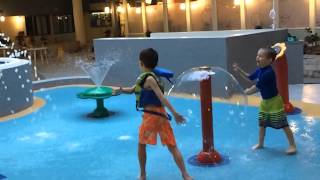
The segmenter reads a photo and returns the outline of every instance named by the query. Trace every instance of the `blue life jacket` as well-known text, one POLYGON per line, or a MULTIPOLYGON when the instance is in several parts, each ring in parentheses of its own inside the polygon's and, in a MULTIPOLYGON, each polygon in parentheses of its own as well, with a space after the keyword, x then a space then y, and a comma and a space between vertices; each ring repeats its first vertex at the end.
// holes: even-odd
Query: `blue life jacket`
POLYGON ((137 79, 135 87, 136 103, 136 110, 141 111, 161 116, 163 116, 170 120, 172 118, 168 115, 165 115, 157 112, 149 111, 144 109, 145 106, 150 105, 161 107, 162 105, 161 101, 159 99, 155 93, 152 89, 146 89, 143 87, 146 79, 148 78, 146 77, 152 76, 156 81, 158 85, 162 92, 163 94, 164 92, 164 87, 159 77, 165 77, 168 81, 172 83, 170 79, 171 78, 172 78, 174 74, 170 71, 162 68, 155 68, 153 72, 145 72, 139 75, 137 79))
POLYGON ((139 108, 143 108, 148 105, 161 106, 162 106, 161 102, 152 89, 146 89, 143 87, 146 79, 148 78, 146 77, 152 76, 156 81, 160 88, 163 93, 164 91, 163 86, 164 85, 160 84, 160 81, 156 75, 152 72, 145 72, 141 74, 140 75, 136 82, 135 88, 136 102, 136 107, 139 108))

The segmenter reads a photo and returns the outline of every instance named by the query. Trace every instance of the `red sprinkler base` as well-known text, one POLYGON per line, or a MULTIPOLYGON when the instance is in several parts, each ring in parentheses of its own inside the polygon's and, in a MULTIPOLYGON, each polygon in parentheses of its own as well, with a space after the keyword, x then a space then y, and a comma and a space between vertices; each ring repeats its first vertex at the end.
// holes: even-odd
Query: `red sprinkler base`
MULTIPOLYGON (((189 163, 196 166, 213 167, 223 165, 229 163, 229 158, 225 156, 221 155, 216 151, 214 146, 213 127, 213 120, 212 109, 213 111, 212 102, 212 97, 211 76, 208 72, 208 77, 201 79, 200 84, 200 97, 202 128, 202 151, 197 155, 192 156, 188 160, 189 163)), ((200 68, 200 70, 209 72, 211 71, 210 67, 205 66, 200 68)))
POLYGON ((294 112, 295 109, 293 105, 289 102, 284 104, 284 108, 286 113, 290 113, 294 112))
POLYGON ((222 159, 220 155, 217 151, 213 150, 214 151, 206 152, 202 151, 198 154, 197 159, 200 164, 210 165, 213 164, 217 164, 222 162, 222 159))

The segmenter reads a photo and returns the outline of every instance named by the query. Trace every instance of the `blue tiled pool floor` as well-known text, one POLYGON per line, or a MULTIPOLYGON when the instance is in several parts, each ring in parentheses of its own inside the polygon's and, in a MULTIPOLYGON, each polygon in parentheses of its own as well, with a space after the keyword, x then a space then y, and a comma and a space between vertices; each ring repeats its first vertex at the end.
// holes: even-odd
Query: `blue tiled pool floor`
MULTIPOLYGON (((86 115, 96 107, 95 100, 85 100, 76 98, 76 94, 86 89, 81 87, 66 87, 40 91, 34 94, 46 100, 47 104, 37 111, 23 117, 0 123, 0 174, 11 180, 76 179, 87 180, 98 179, 119 180, 136 179, 139 173, 139 166, 137 156, 138 130, 141 119, 141 114, 135 111, 135 96, 125 95, 117 96, 105 100, 105 106, 112 112, 112 116, 100 119, 90 119, 86 115)), ((281 180, 318 180, 320 175, 320 121, 314 117, 299 115, 287 116, 291 126, 294 131, 298 149, 298 153, 293 156, 285 155, 287 143, 284 133, 280 130, 267 129, 265 149, 256 151, 251 151, 251 146, 256 143, 258 130, 257 123, 257 107, 247 107, 246 118, 242 119, 225 116, 224 104, 214 104, 214 126, 215 146, 218 151, 230 158, 230 162, 226 165, 210 168, 199 167, 186 164, 189 172, 196 180, 257 180, 268 180, 272 179, 281 180)), ((184 156, 185 162, 190 157, 198 153, 202 147, 200 116, 198 108, 199 102, 192 100, 171 98, 173 104, 179 112, 186 116, 188 121, 186 125, 180 126, 171 121, 174 130, 178 146, 184 156)), ((174 179, 181 179, 181 175, 167 149, 159 144, 155 146, 150 146, 147 150, 148 155, 147 166, 148 179, 155 180, 174 179)))

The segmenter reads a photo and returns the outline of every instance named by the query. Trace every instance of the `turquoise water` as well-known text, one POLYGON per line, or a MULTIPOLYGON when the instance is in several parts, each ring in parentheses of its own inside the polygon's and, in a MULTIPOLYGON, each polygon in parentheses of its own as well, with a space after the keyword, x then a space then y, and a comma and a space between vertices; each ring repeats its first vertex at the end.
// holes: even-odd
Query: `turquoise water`
MULTIPOLYGON (((6 176, 10 180, 77 179, 98 179, 119 180, 136 179, 139 173, 139 166, 137 156, 138 130, 141 119, 141 114, 135 110, 134 96, 128 95, 117 96, 105 100, 105 106, 112 112, 112 116, 100 119, 92 119, 87 117, 88 113, 94 109, 96 105, 94 100, 85 100, 76 98, 77 93, 83 92, 86 88, 76 87, 69 87, 40 91, 34 94, 46 100, 47 104, 36 112, 15 120, 0 123, 0 175, 6 176)), ((288 116, 288 120, 295 130, 295 137, 298 148, 298 155, 288 156, 284 153, 287 147, 287 141, 282 130, 267 129, 265 149, 256 151, 251 151, 251 146, 256 143, 258 129, 256 117, 259 110, 255 107, 248 107, 244 120, 226 116, 230 110, 230 105, 214 103, 214 126, 215 146, 218 151, 230 158, 230 162, 222 166, 208 168, 193 166, 186 162, 187 169, 196 180, 235 180, 239 179, 244 180, 268 180, 273 179, 286 180, 314 180, 319 179, 320 173, 320 120, 314 118, 301 115, 288 116)), ((195 100, 174 98, 169 98, 178 111, 185 115, 188 121, 185 126, 180 126, 171 121, 174 130, 178 146, 184 156, 185 162, 190 157, 198 153, 202 149, 201 127, 198 108, 199 102, 195 100)), ((182 178, 171 156, 166 148, 159 144, 155 146, 149 146, 147 150, 147 168, 148 178, 153 180, 176 179, 182 178)))

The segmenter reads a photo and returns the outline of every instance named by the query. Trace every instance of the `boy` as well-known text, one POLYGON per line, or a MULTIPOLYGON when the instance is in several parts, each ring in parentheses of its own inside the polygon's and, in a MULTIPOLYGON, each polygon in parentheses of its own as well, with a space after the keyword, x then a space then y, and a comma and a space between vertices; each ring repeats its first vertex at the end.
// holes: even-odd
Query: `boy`
POLYGON ((235 71, 239 72, 241 76, 247 79, 252 81, 257 80, 256 84, 249 88, 245 90, 245 93, 249 95, 254 93, 259 90, 263 100, 260 104, 259 113, 259 139, 258 143, 252 149, 258 149, 263 148, 264 144, 264 139, 265 135, 266 127, 271 127, 277 129, 283 129, 286 135, 289 142, 289 147, 286 152, 288 154, 296 154, 296 146, 294 140, 293 133, 289 127, 284 109, 282 98, 278 94, 278 90, 277 90, 275 73, 272 68, 271 65, 274 61, 277 55, 274 49, 270 48, 260 48, 257 54, 256 61, 258 68, 254 73, 250 74, 247 73, 243 70, 236 64, 233 65, 235 71))
POLYGON ((133 87, 119 88, 116 93, 131 93, 135 92, 137 99, 137 109, 142 107, 144 112, 143 117, 143 121, 139 129, 139 138, 138 153, 140 168, 140 180, 146 180, 146 174, 145 168, 146 164, 146 145, 148 144, 155 145, 157 140, 157 134, 159 134, 161 139, 162 144, 167 146, 182 174, 183 180, 190 180, 192 179, 187 172, 184 163, 183 158, 178 148, 177 148, 174 135, 168 119, 169 118, 164 108, 165 105, 170 110, 178 124, 183 123, 184 119, 181 115, 177 113, 173 107, 164 96, 162 87, 157 76, 153 73, 153 69, 157 66, 158 60, 158 53, 152 48, 141 50, 139 65, 143 73, 138 78, 136 83, 133 87))

